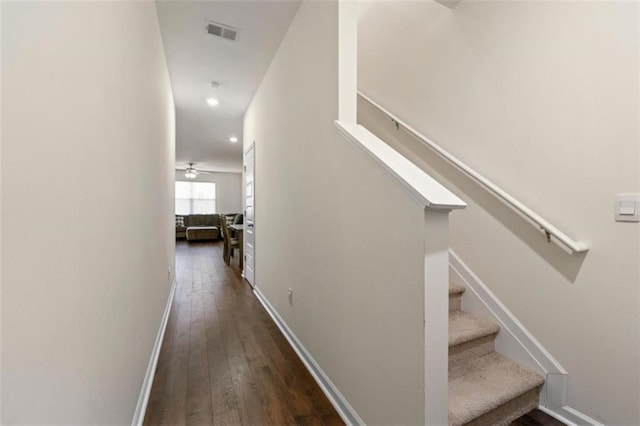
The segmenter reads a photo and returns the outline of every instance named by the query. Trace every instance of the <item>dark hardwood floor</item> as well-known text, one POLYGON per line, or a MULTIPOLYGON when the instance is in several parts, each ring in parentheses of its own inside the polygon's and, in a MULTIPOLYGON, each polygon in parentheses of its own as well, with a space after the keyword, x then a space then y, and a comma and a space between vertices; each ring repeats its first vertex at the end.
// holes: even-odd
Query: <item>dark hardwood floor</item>
POLYGON ((536 409, 521 417, 515 421, 511 423, 511 426, 565 426, 565 424, 561 422, 541 411, 536 409))
POLYGON ((236 258, 232 260, 232 267, 227 267, 222 260, 222 243, 178 243, 176 249, 176 273, 178 284, 144 421, 145 425, 281 425, 290 424, 313 425, 344 425, 339 416, 240 275, 236 258))
MULTIPOLYGON (((178 283, 144 421, 144 425, 344 425, 339 416, 240 275, 237 265, 237 258, 232 260, 232 267, 227 267, 222 260, 222 243, 191 243, 179 242, 176 248, 176 274, 178 283)), ((535 409, 512 424, 521 426, 558 425, 563 424, 535 409)))

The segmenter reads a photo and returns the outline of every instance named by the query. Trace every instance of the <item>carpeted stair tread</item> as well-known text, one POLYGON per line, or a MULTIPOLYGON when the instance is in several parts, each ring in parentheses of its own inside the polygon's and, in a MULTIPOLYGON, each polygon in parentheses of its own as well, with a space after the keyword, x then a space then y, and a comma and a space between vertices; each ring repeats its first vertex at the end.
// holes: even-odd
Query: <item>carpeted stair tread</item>
POLYGON ((497 324, 482 320, 466 312, 460 311, 452 311, 449 316, 449 347, 463 343, 499 332, 500 328, 497 324))
POLYGON ((450 282, 449 285, 449 296, 450 296, 463 293, 465 291, 465 287, 461 284, 450 282))
POLYGON ((449 380, 449 425, 463 425, 538 387, 544 383, 544 378, 540 375, 494 352, 455 367, 457 371, 449 377, 456 377, 449 380))

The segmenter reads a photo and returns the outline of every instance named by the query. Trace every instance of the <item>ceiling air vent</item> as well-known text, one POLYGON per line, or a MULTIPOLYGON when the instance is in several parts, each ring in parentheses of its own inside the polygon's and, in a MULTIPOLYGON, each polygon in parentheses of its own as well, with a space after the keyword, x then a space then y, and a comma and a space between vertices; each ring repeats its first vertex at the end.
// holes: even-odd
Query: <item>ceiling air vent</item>
POLYGON ((207 34, 214 36, 223 38, 232 41, 236 41, 238 34, 238 30, 232 27, 225 25, 213 22, 207 22, 206 27, 207 34))

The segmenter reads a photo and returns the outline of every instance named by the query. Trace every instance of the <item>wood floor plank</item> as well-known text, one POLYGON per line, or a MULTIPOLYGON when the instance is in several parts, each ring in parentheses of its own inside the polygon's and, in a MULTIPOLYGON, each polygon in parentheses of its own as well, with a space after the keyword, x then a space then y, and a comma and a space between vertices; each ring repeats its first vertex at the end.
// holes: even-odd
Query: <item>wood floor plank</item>
MULTIPOLYGON (((311 375, 301 362, 288 364, 292 371, 290 373, 286 371, 282 372, 282 376, 285 383, 289 389, 298 389, 297 395, 304 395, 312 404, 317 414, 324 419, 325 417, 334 424, 342 424, 341 420, 337 423, 335 423, 336 418, 340 419, 335 410, 322 391, 317 385, 311 375)), ((288 360, 297 357, 294 351, 285 339, 279 338, 283 335, 274 324, 274 327, 269 327, 268 329, 273 339, 274 344, 278 347, 283 357, 288 360)))
POLYGON ((296 425, 305 426, 323 426, 324 424, 322 420, 319 417, 315 416, 304 416, 300 417, 296 417, 295 419, 296 425))
POLYGON ((184 359, 184 352, 189 348, 184 346, 185 333, 188 329, 190 318, 190 303, 187 309, 179 302, 183 300, 183 289, 178 284, 174 298, 174 304, 167 325, 168 329, 172 330, 171 338, 164 342, 159 357, 158 365, 151 393, 154 397, 149 404, 145 418, 145 425, 159 425, 184 423, 175 419, 181 418, 179 411, 181 405, 179 400, 177 405, 173 401, 175 390, 181 388, 180 383, 176 386, 181 363, 184 359))
POLYGON ((231 411, 239 411, 239 403, 235 385, 232 379, 228 380, 223 382, 212 383, 211 390, 211 402, 214 416, 231 411))
POLYGON ((269 418, 269 424, 276 425, 292 425, 296 424, 295 418, 290 410, 283 392, 279 384, 275 378, 269 367, 264 366, 256 368, 253 372, 256 382, 265 398, 264 402, 269 418))
POLYGON ((326 414, 321 417, 322 421, 325 426, 339 426, 344 425, 344 423, 341 418, 337 413, 334 413, 330 414, 326 414))
POLYGON ((235 262, 230 268, 222 261, 222 243, 178 243, 176 249, 176 277, 178 282, 145 418, 144 425, 289 425, 344 425, 342 421, 290 346, 240 275, 235 262))
POLYGON ((263 406, 263 401, 266 400, 265 396, 260 394, 260 390, 257 385, 253 375, 249 370, 241 371, 239 370, 234 376, 233 382, 239 399, 239 412, 242 424, 249 425, 268 424, 269 415, 263 406))
MULTIPOLYGON (((151 425, 164 424, 163 420, 166 416, 169 406, 168 402, 171 398, 172 388, 169 384, 169 379, 173 356, 174 346, 174 336, 176 332, 177 324, 177 319, 179 312, 179 302, 178 301, 182 299, 180 286, 176 285, 176 289, 174 295, 174 301, 171 308, 163 341, 156 369, 156 373, 151 391, 144 423, 146 425, 151 425)), ((176 273, 182 268, 184 263, 183 259, 176 258, 176 273)))
POLYGON ((213 424, 213 414, 211 406, 211 401, 209 375, 206 340, 204 321, 204 312, 203 301, 201 295, 201 283, 196 279, 193 289, 193 295, 191 301, 191 316, 189 350, 189 361, 187 395, 187 424, 200 425, 209 424, 213 424))
POLYGON ((563 423, 540 410, 536 409, 523 416, 518 419, 511 424, 514 426, 564 426, 564 423, 563 423))
MULTIPOLYGON (((278 389, 280 396, 285 402, 289 408, 294 418, 315 418, 319 420, 318 414, 311 400, 307 394, 309 387, 307 383, 300 380, 295 370, 282 354, 268 332, 264 327, 256 328, 256 332, 260 335, 260 340, 263 344, 263 348, 268 355, 268 359, 270 368, 270 372, 273 376, 273 380, 277 381, 279 385, 278 389)), ((314 382, 308 384, 316 386, 314 382)))
POLYGON ((232 410, 221 413, 214 416, 214 426, 236 426, 241 424, 240 416, 238 410, 232 410))
POLYGON ((205 330, 207 347, 211 401, 214 418, 214 423, 216 423, 216 416, 222 415, 219 421, 226 422, 236 414, 239 420, 238 407, 238 399, 232 379, 227 356, 220 331, 220 324, 221 316, 217 313, 213 289, 205 289, 203 294, 206 326, 205 330))
POLYGON ((186 421, 186 404, 188 372, 189 343, 191 314, 191 285, 193 278, 193 272, 184 264, 181 274, 178 278, 179 298, 175 301, 177 310, 176 329, 172 344, 172 350, 170 354, 167 385, 169 389, 168 393, 170 399, 166 401, 167 411, 160 424, 167 425, 183 425, 186 421))

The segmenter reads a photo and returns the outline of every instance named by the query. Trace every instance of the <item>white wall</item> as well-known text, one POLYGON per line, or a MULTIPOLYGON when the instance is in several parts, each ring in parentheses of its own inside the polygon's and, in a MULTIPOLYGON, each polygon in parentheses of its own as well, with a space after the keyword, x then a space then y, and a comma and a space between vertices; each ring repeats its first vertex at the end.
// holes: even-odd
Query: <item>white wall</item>
MULTIPOLYGON (((2 275, 2 244, 0 243, 0 423, 3 417, 2 402, 2 382, 1 378, 2 354, 2 316, 2 275)), ((2 195, 2 174, 0 169, 0 242, 2 241, 2 195)), ((0 97, 0 137, 2 130, 2 102, 0 97)), ((2 163, 2 144, 0 138, 0 166, 2 163)), ((0 2, 0 25, 2 22, 2 14, 3 6, 0 2)), ((0 75, 0 96, 2 93, 2 79, 0 75)), ((0 49, 2 45, 2 32, 0 29, 0 49)), ((0 70, 2 70, 2 56, 0 52, 0 70)))
POLYGON ((2 6, 2 197, 2 424, 130 424, 173 278, 174 253, 173 224, 174 110, 154 2, 4 2, 2 6))
POLYGON ((423 253, 424 212, 380 167, 338 134, 333 122, 338 117, 338 2, 305 1, 301 5, 246 114, 244 132, 245 147, 256 141, 255 283, 366 423, 371 424, 420 424, 424 420, 423 253), (289 304, 287 288, 293 288, 293 304, 289 304))
POLYGON ((199 174, 196 179, 186 179, 183 172, 176 172, 176 181, 189 181, 212 182, 216 183, 216 207, 217 213, 240 213, 243 211, 242 188, 242 173, 234 173, 226 172, 206 174, 199 174))
POLYGON ((586 256, 569 256, 556 246, 545 242, 541 233, 393 126, 364 102, 360 102, 359 121, 434 174, 469 203, 468 210, 452 216, 452 247, 570 373, 568 405, 608 425, 639 425, 639 238, 639 224, 614 223, 614 194, 640 191, 638 131, 638 4, 634 2, 480 2, 463 0, 452 11, 434 2, 370 2, 361 11, 359 38, 359 89, 525 203, 574 238, 588 243, 591 249, 586 256))

